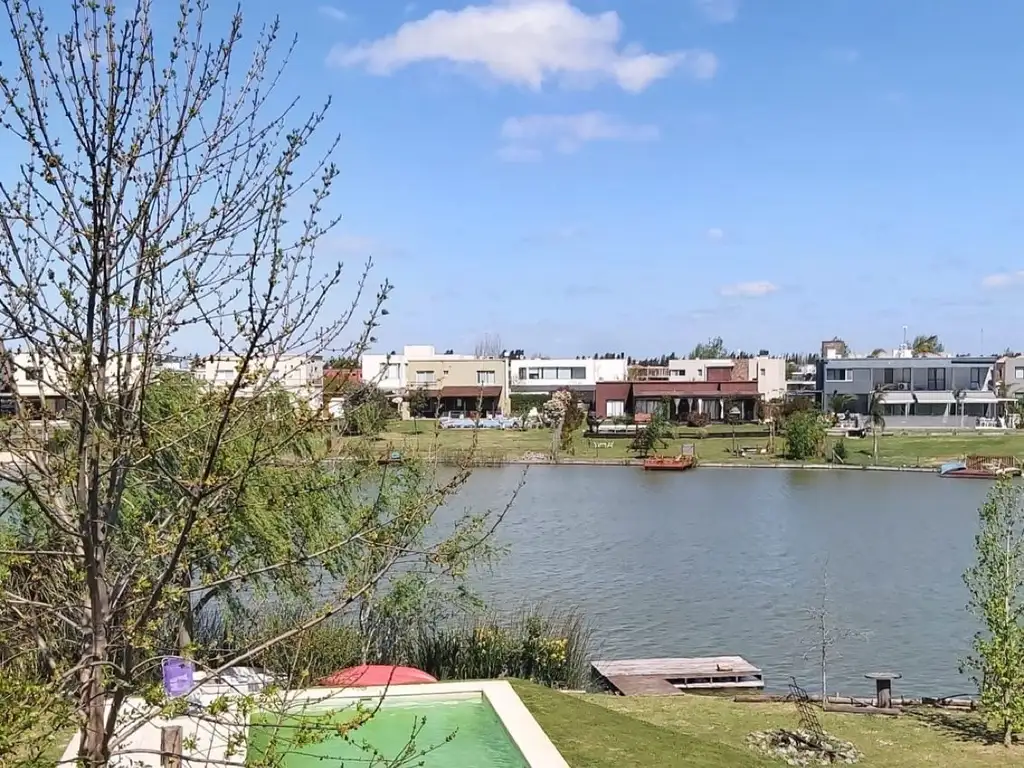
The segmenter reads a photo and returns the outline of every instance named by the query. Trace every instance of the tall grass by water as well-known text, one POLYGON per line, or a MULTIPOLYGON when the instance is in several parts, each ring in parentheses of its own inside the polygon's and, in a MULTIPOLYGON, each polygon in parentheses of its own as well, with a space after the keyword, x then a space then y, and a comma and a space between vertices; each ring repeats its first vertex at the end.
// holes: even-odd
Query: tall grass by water
MULTIPOLYGON (((250 664, 287 677, 295 685, 308 685, 343 668, 363 663, 405 665, 419 668, 441 680, 489 679, 506 677, 530 680, 550 687, 580 689, 588 687, 591 628, 580 611, 526 607, 510 613, 493 612, 468 616, 463 620, 439 624, 408 622, 385 650, 374 655, 356 627, 346 621, 327 621, 299 635, 292 636, 253 656, 250 664)), ((206 661, 212 662, 234 650, 257 646, 310 618, 297 608, 277 607, 256 613, 251 620, 228 631, 217 621, 205 623, 202 630, 206 646, 219 646, 206 661)))

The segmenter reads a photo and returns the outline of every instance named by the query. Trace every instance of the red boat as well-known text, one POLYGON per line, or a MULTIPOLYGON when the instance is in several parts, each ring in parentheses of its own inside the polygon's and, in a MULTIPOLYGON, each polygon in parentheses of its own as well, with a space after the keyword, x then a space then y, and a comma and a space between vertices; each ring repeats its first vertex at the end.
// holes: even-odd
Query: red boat
POLYGON ((661 457, 657 456, 644 459, 643 464, 644 471, 681 471, 689 469, 695 466, 695 462, 694 457, 690 456, 661 457))

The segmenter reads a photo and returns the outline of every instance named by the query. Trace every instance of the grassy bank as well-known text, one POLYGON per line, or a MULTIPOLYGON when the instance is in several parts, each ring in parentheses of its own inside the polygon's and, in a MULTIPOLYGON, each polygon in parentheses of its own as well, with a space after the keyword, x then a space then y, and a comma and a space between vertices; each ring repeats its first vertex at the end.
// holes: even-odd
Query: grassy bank
MULTIPOLYGON (((897 718, 827 713, 821 713, 822 725, 827 732, 855 744, 865 755, 859 764, 866 767, 905 768, 956 766, 960 768, 976 768, 1024 766, 1024 746, 1008 750, 985 739, 985 731, 976 715, 944 712, 929 709, 897 718)), ((750 732, 783 727, 796 728, 798 724, 794 706, 787 704, 738 704, 727 698, 704 696, 640 697, 584 696, 583 702, 627 717, 623 722, 635 721, 684 735, 696 744, 717 743, 739 750, 745 750, 744 740, 750 732)), ((747 752, 743 762, 720 762, 715 765, 758 765, 747 752)), ((569 764, 602 766, 599 762, 574 762, 566 753, 569 764)), ((655 761, 647 764, 674 765, 655 761)), ((553 704, 548 704, 549 709, 558 710, 553 704)))
MULTIPOLYGON (((551 433, 545 429, 525 431, 471 430, 438 430, 432 420, 391 422, 377 442, 382 454, 390 450, 435 458, 441 461, 457 462, 472 456, 476 463, 501 463, 550 454, 551 433)), ((1024 456, 1024 431, 994 434, 966 432, 944 435, 893 434, 881 436, 878 465, 896 467, 936 467, 945 461, 969 454, 1024 456)), ((781 438, 776 438, 776 456, 767 454, 768 440, 761 427, 743 425, 736 430, 735 447, 751 449, 751 454, 743 459, 732 454, 734 441, 730 427, 717 426, 707 431, 708 437, 700 438, 696 429, 677 428, 667 447, 659 448, 659 454, 677 454, 684 443, 692 444, 700 460, 741 465, 776 461, 784 463, 785 445, 781 438)), ((566 459, 616 461, 633 458, 629 438, 586 438, 580 435, 576 438, 573 452, 561 455, 566 459)), ((873 445, 870 438, 845 440, 847 451, 845 464, 857 466, 873 465, 873 445)))

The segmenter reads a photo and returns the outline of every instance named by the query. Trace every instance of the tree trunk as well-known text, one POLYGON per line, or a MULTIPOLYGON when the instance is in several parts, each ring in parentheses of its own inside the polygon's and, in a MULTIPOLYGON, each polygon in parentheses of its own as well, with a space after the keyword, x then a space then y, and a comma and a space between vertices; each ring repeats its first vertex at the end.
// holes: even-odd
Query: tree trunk
POLYGON ((879 438, 877 425, 873 425, 872 429, 873 443, 873 460, 876 467, 878 464, 878 460, 879 438))
POLYGON ((1003 743, 1004 747, 1008 748, 1012 747, 1013 727, 1012 722, 1008 717, 1004 724, 1003 735, 1003 743))

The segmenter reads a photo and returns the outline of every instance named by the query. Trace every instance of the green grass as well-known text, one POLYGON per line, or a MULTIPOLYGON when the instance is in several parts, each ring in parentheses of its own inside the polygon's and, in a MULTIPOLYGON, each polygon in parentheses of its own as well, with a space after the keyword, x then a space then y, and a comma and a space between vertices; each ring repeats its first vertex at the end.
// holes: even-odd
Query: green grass
MULTIPOLYGON (((865 754, 859 765, 869 768, 921 768, 955 766, 959 768, 976 768, 1024 766, 1024 747, 1005 748, 992 743, 976 715, 924 710, 896 718, 849 714, 821 713, 822 727, 830 734, 852 742, 865 754)), ((592 695, 583 697, 585 703, 625 716, 631 721, 638 721, 686 736, 698 742, 718 742, 739 749, 745 749, 744 741, 749 732, 782 727, 799 727, 794 706, 786 704, 740 704, 728 698, 711 696, 623 697, 592 695)), ((600 763, 575 762, 566 754, 571 765, 604 765, 600 763)), ((723 766, 756 764, 721 762, 723 766)))
POLYGON ((572 768, 739 768, 761 768, 774 764, 759 759, 748 750, 727 745, 718 740, 656 725, 609 709, 580 697, 517 681, 513 685, 526 706, 572 768))
MULTIPOLYGON (((551 432, 545 428, 527 431, 471 430, 438 430, 433 420, 392 422, 378 440, 381 452, 396 450, 409 454, 435 457, 441 460, 464 459, 470 454, 484 463, 517 460, 531 454, 548 455, 551 445, 551 432)), ((1024 431, 996 434, 964 432, 954 435, 929 435, 895 434, 881 436, 878 464, 882 466, 936 467, 945 461, 973 453, 1024 457, 1024 431)), ((718 425, 711 429, 707 438, 697 439, 694 430, 678 427, 668 445, 657 452, 668 455, 677 454, 684 443, 692 443, 699 458, 706 462, 725 462, 739 465, 768 462, 784 462, 784 440, 776 439, 776 455, 757 453, 743 459, 732 455, 733 440, 730 427, 718 425)), ((568 459, 623 460, 633 458, 629 438, 587 438, 580 434, 575 438, 575 453, 562 455, 568 459)), ((860 466, 873 465, 871 438, 846 438, 847 453, 846 464, 860 466)), ((758 425, 742 425, 737 428, 736 446, 767 450, 768 438, 758 425)))

